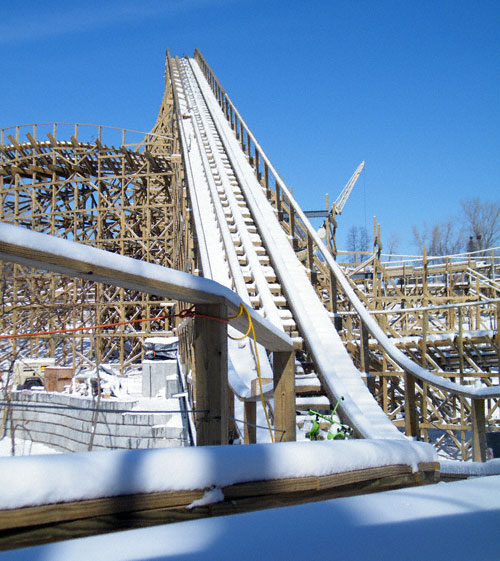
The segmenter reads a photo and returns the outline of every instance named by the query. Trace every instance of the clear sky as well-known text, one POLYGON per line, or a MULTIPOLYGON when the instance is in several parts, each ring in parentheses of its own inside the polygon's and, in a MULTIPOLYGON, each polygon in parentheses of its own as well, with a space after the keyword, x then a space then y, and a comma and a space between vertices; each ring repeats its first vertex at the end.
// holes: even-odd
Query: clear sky
POLYGON ((154 125, 164 86, 164 59, 167 46, 172 55, 190 55, 199 47, 270 158, 305 210, 323 208, 326 192, 333 202, 361 160, 367 164, 340 218, 340 247, 351 225, 364 226, 371 232, 373 215, 381 222, 383 239, 394 233, 400 237, 399 251, 415 251, 410 227, 460 215, 460 201, 475 197, 500 203, 500 0, 152 0, 23 1, 0 4, 0 46, 1 52, 0 127, 37 122, 66 121, 118 126, 147 131, 154 125))

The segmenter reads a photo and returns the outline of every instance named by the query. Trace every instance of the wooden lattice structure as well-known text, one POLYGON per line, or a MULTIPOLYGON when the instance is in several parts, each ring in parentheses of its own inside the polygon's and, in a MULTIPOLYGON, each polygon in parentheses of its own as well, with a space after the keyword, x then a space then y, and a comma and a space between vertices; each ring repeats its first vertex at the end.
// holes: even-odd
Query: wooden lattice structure
MULTIPOLYGON (((352 285, 394 344, 416 363, 448 380, 472 387, 490 387, 500 384, 500 375, 498 322, 500 318, 500 260, 498 249, 450 257, 431 258, 423 257, 414 261, 383 261, 376 255, 362 264, 350 267, 352 285)), ((470 458, 471 454, 472 430, 475 405, 473 400, 453 394, 419 381, 415 381, 415 394, 417 402, 418 436, 426 441, 434 442, 438 448, 454 457, 470 458)), ((347 344, 360 368, 369 374, 369 380, 380 404, 397 425, 405 427, 405 374, 374 339, 370 339, 352 313, 346 311, 343 316, 346 328, 343 332, 347 344)), ((486 432, 496 432, 500 429, 499 399, 484 400, 484 420, 486 432)))
MULTIPOLYGON (((0 174, 1 220, 112 252, 171 267, 183 268, 189 230, 183 210, 182 172, 175 139, 174 121, 168 120, 169 130, 160 118, 155 133, 146 134, 97 126, 57 124, 20 127, 0 131, 0 174)), ((168 315, 172 306, 154 297, 120 288, 109 287, 86 281, 73 280, 19 266, 2 263, 2 312, 0 320, 2 333, 20 333, 41 332, 38 336, 25 340, 3 342, 4 357, 27 356, 55 356, 59 363, 78 367, 96 359, 96 340, 100 361, 120 363, 121 369, 139 360, 143 351, 142 339, 150 333, 168 331, 172 327, 169 319, 113 327, 92 332, 49 334, 45 332, 91 325, 101 325, 168 315)))

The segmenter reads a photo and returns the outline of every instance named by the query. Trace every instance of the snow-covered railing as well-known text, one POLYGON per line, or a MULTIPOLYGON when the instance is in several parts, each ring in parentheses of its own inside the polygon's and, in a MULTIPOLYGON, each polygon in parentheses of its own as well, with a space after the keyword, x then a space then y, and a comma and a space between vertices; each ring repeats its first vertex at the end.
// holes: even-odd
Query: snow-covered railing
POLYGON ((314 264, 315 256, 319 255, 329 272, 329 291, 332 310, 339 286, 357 313, 362 323, 378 342, 390 358, 404 370, 406 379, 405 389, 406 411, 406 431, 408 435, 418 436, 418 425, 415 386, 415 378, 457 396, 472 399, 473 438, 474 459, 484 461, 486 456, 485 435, 485 399, 500 397, 500 386, 473 387, 446 380, 415 363, 396 347, 368 311, 355 292, 339 266, 277 172, 201 53, 197 48, 194 56, 214 94, 242 149, 245 153, 270 201, 278 211, 278 218, 285 221, 295 249, 298 244, 306 248, 305 265, 309 272, 312 284, 316 281, 314 264), (273 179, 273 190, 270 175, 273 179))
MULTIPOLYGON (((161 450, 98 451, 89 453, 4 458, 0 459, 2 490, 0 494, 0 550, 63 539, 130 528, 140 523, 141 527, 203 517, 247 512, 258 509, 323 500, 356 494, 433 483, 439 478, 439 465, 435 451, 429 444, 402 440, 358 440, 269 444, 196 448, 180 447, 161 450)), ((35 559, 33 555, 24 558, 35 559)))
MULTIPOLYGON (((8 224, 0 224, 0 259, 61 274, 109 284, 156 295, 168 300, 175 300, 193 304, 196 308, 195 322, 196 390, 197 409, 207 412, 197 417, 198 444, 218 444, 227 442, 228 409, 227 404, 227 318, 235 317, 231 321, 231 325, 240 332, 246 333, 249 321, 246 314, 239 314, 243 302, 237 294, 216 282, 175 270, 87 246, 8 224)), ((295 424, 295 396, 284 390, 294 378, 293 359, 293 342, 286 334, 250 308, 246 308, 254 326, 257 341, 274 354, 274 393, 280 395, 280 399, 275 399, 275 429, 283 434, 282 440, 295 440, 295 433, 285 428, 295 424)))

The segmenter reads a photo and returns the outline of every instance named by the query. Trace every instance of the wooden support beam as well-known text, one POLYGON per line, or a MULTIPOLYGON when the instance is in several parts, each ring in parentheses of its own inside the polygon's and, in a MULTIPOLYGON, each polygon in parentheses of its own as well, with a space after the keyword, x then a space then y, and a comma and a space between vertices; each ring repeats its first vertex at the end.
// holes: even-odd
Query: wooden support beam
POLYGON ((244 419, 245 423, 244 432, 244 444, 256 444, 256 401, 246 401, 244 404, 244 419))
POLYGON ((495 338, 497 349, 497 356, 498 370, 500 373, 500 303, 496 303, 496 324, 497 328, 495 338))
MULTIPOLYGON (((228 289, 209 279, 202 279, 186 273, 87 246, 25 229, 14 225, 3 223, 0 227, 0 259, 28 266, 129 289, 156 295, 164 298, 197 304, 218 305, 227 305, 230 315, 237 314, 241 300, 228 289)), ((249 312, 253 320, 257 341, 270 351, 288 351, 293 349, 293 343, 289 337, 252 309, 249 312)), ((244 334, 248 326, 248 319, 243 315, 232 320, 231 325, 244 334)))
POLYGON ((233 391, 229 385, 227 395, 228 399, 227 403, 228 413, 228 441, 231 445, 238 436, 238 428, 236 423, 235 414, 235 395, 233 391))
POLYGON ((274 392, 274 418, 276 431, 275 436, 275 441, 296 441, 295 389, 294 352, 273 352, 273 358, 274 392))
POLYGON ((464 374, 464 358, 463 335, 463 311, 461 307, 458 307, 458 334, 456 344, 457 342, 458 356, 459 356, 460 372, 461 376, 465 375, 464 374))
POLYGON ((419 432, 415 386, 415 379, 413 375, 409 373, 405 373, 405 432, 407 436, 418 437, 419 432))
POLYGON ((367 376, 367 387, 373 395, 375 391, 375 378, 369 374, 370 372, 369 340, 369 332, 367 328, 363 322, 360 323, 361 330, 360 353, 360 364, 362 372, 365 372, 367 376))
POLYGON ((227 367, 228 361, 227 324, 204 316, 227 318, 226 305, 210 304, 208 305, 197 305, 196 310, 201 316, 195 317, 195 332, 194 341, 196 368, 195 401, 196 410, 195 421, 198 445, 219 445, 228 443, 228 386, 227 367))
POLYGON ((471 399, 472 411, 471 410, 472 423, 472 438, 473 460, 477 462, 486 462, 486 446, 485 423, 485 403, 483 399, 471 399))

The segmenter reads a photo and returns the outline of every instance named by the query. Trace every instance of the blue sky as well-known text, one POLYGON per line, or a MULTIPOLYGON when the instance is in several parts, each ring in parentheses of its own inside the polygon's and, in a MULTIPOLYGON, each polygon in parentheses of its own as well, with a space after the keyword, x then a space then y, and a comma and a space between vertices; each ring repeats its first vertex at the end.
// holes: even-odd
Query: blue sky
POLYGON ((364 226, 371 232, 373 215, 380 221, 384 240, 394 233, 400 238, 399 251, 415 252, 410 226, 436 222, 460 214, 460 201, 478 196, 485 201, 500 201, 500 0, 449 1, 369 0, 171 0, 45 1, 25 0, 0 6, 0 46, 1 52, 0 127, 37 122, 62 121, 96 123, 148 131, 154 124, 164 88, 164 59, 167 46, 172 55, 192 55, 196 47, 200 49, 304 210, 323 208, 326 192, 334 200, 362 159, 367 164, 339 220, 340 246, 351 226, 364 226))

